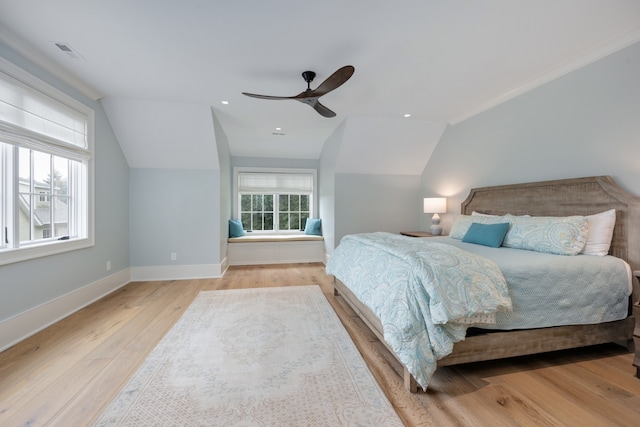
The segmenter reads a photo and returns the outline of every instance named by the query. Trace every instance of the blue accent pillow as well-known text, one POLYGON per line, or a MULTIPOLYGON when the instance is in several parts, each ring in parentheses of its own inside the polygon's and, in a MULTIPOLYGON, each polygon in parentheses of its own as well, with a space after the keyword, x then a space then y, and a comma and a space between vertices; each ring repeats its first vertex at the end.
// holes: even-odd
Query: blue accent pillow
POLYGON ((241 220, 229 220, 229 237, 232 237, 231 238, 244 236, 245 234, 241 220))
POLYGON ((321 236, 321 219, 317 219, 307 218, 306 224, 305 227, 305 234, 308 235, 316 235, 321 236))
POLYGON ((472 243, 492 247, 500 247, 511 224, 507 223, 486 224, 478 223, 472 223, 462 239, 462 242, 472 243))

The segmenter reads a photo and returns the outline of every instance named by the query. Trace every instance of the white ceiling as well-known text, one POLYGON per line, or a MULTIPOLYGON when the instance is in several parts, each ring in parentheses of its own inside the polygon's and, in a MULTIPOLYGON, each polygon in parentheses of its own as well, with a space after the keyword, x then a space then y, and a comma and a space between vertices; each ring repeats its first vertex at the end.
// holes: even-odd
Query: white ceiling
MULTIPOLYGON (((326 0, 314 3, 297 0, 137 0, 88 1, 84 0, 0 0, 0 40, 102 102, 130 163, 138 166, 148 147, 161 142, 165 148, 177 143, 192 156, 215 139, 206 115, 213 110, 227 135, 232 156, 318 158, 326 140, 346 118, 349 150, 376 158, 375 149, 390 145, 399 134, 399 152, 430 154, 446 123, 456 123, 494 105, 640 40, 640 1, 606 0, 467 0, 326 0), (335 70, 346 64, 355 66, 355 75, 341 87, 321 98, 321 102, 339 115, 327 120, 306 105, 293 101, 268 101, 242 96, 241 91, 290 97, 307 88, 300 72, 311 69, 318 74, 311 87, 316 87, 335 70), (203 121, 183 122, 165 120, 173 110, 183 116, 193 110, 203 121), (139 108, 146 103, 157 108, 165 107, 158 120, 139 108), (68 44, 81 58, 75 59, 56 48, 54 41, 68 44), (194 135, 182 135, 179 130, 188 125, 198 128, 194 135)), ((395 152, 387 153, 376 151, 378 158, 389 159, 395 152)), ((343 167, 357 172, 360 166, 343 167)), ((407 165, 399 156, 396 163, 407 165)), ((420 171, 421 164, 411 166, 420 171)))

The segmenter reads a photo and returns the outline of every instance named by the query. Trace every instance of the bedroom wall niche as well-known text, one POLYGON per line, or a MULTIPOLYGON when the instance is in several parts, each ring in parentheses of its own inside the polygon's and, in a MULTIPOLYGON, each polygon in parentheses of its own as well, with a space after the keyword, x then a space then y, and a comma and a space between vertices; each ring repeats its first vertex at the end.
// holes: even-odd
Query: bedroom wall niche
MULTIPOLYGON (((447 127, 422 174, 422 186, 424 194, 440 194, 449 198, 449 211, 441 220, 446 232, 460 211, 460 205, 471 188, 496 185, 600 175, 610 175, 623 189, 640 196, 640 120, 640 87, 636 78, 640 73, 640 42, 628 47, 458 124, 447 127)), ((428 227, 428 219, 423 217, 421 227, 428 227)))

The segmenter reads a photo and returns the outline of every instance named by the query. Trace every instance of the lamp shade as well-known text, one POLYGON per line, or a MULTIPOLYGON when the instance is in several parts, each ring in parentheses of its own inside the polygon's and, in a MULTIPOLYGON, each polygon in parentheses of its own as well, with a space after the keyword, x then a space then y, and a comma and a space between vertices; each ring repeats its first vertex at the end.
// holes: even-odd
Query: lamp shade
POLYGON ((442 197, 436 198, 424 198, 424 213, 446 213, 446 198, 442 197))

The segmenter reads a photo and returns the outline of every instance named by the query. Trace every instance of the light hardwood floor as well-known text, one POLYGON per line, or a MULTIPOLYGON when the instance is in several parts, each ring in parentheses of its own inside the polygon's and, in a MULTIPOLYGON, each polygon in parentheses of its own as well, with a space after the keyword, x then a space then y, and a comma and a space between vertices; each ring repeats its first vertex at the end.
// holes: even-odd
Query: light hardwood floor
POLYGON ((603 426, 607 425, 640 426, 640 380, 634 376, 633 357, 622 346, 608 345, 536 356, 442 368, 437 371, 427 393, 410 394, 404 390, 401 380, 390 364, 392 359, 384 348, 341 301, 333 296, 331 279, 326 275, 322 263, 272 266, 231 267, 221 279, 129 283, 125 287, 0 354, 0 426, 80 426, 88 424, 109 401, 201 290, 319 284, 362 353, 370 368, 406 425, 443 426, 603 426))

